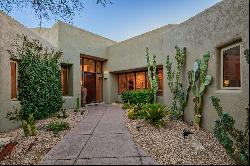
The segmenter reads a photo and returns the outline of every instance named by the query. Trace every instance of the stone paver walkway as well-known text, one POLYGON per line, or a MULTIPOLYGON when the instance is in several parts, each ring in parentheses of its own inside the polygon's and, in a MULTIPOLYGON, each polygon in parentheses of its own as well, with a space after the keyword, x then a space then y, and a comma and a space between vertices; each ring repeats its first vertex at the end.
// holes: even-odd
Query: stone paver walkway
POLYGON ((67 134, 60 143, 53 148, 49 152, 39 164, 46 165, 60 165, 64 164, 71 165, 99 165, 103 164, 108 165, 150 165, 157 164, 157 162, 146 154, 140 147, 137 147, 133 141, 132 137, 125 125, 123 117, 124 111, 117 106, 113 105, 108 105, 103 104, 96 106, 88 106, 88 115, 81 121, 79 125, 67 133, 67 134))

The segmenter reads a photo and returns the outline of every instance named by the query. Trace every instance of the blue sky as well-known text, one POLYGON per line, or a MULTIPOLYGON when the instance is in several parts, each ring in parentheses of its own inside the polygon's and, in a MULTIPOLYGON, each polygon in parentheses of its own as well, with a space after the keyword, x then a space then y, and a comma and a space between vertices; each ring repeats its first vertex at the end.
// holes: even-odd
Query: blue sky
MULTIPOLYGON (((100 5, 96 5, 96 0, 85 0, 85 7, 82 12, 74 17, 73 21, 73 25, 75 26, 116 41, 121 41, 157 28, 163 26, 167 24, 177 24, 182 22, 197 14, 219 2, 221 0, 111 0, 114 4, 103 7, 100 5)), ((30 9, 26 9, 21 11, 16 11, 9 14, 10 15, 23 24, 28 27, 36 27, 40 24, 30 9)), ((55 20, 51 20, 43 23, 42 27, 50 27, 54 24, 55 20)))

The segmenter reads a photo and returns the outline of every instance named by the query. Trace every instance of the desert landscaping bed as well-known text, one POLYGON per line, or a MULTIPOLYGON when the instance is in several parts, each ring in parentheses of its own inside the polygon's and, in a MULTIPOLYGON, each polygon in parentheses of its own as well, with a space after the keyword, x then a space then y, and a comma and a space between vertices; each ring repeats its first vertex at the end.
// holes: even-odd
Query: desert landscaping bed
POLYGON ((50 118, 38 121, 36 124, 37 128, 37 134, 38 135, 34 136, 25 137, 22 129, 20 128, 12 131, 1 133, 0 134, 0 140, 17 141, 18 144, 15 147, 12 152, 10 156, 6 157, 4 160, 0 161, 0 165, 30 165, 37 164, 49 150, 57 144, 65 135, 69 130, 65 130, 60 132, 54 135, 52 131, 48 131, 46 127, 50 122, 57 121, 61 121, 68 122, 70 126, 70 129, 74 128, 87 114, 87 110, 80 109, 80 111, 75 113, 73 109, 69 109, 67 110, 66 110, 68 117, 64 119, 55 117, 50 118))
POLYGON ((200 131, 195 130, 194 127, 180 121, 171 121, 164 127, 160 128, 156 128, 152 125, 147 123, 142 120, 132 120, 127 118, 127 115, 124 116, 126 123, 127 127, 133 136, 135 142, 145 150, 149 155, 157 160, 161 164, 167 165, 172 164, 183 164, 188 165, 192 164, 196 165, 205 164, 213 164, 231 165, 235 163, 228 158, 223 146, 219 144, 213 134, 201 128, 200 131), (188 129, 194 134, 189 134, 184 140, 183 133, 183 129, 188 129))

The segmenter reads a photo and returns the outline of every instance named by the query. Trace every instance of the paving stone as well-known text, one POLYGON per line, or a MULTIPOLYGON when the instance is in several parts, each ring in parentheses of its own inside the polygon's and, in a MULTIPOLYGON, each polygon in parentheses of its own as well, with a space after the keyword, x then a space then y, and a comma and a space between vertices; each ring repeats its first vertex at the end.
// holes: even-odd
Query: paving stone
POLYGON ((64 139, 45 156, 45 159, 50 159, 48 160, 55 159, 72 159, 77 158, 77 157, 80 153, 89 137, 89 135, 76 135, 72 137, 67 139, 64 139))
POLYGON ((78 126, 74 128, 70 131, 68 133, 60 143, 51 150, 39 164, 50 165, 74 165, 72 164, 81 165, 102 165, 100 164, 109 165, 137 165, 146 164, 144 165, 158 164, 155 160, 149 157, 147 153, 140 147, 136 147, 132 137, 125 125, 124 121, 123 116, 125 112, 117 106, 105 105, 99 106, 88 106, 87 108, 89 112, 87 116, 80 122, 78 126))
POLYGON ((111 135, 106 135, 92 136, 86 145, 81 153, 79 158, 85 158, 104 157, 123 157, 134 156, 138 156, 138 153, 134 143, 133 144, 132 138, 125 134, 109 134, 111 135))
POLYGON ((91 115, 87 115, 83 120, 82 119, 80 123, 84 122, 82 123, 90 122, 94 122, 92 123, 96 122, 97 123, 102 117, 102 115, 98 115, 90 114, 91 115))
POLYGON ((68 160, 57 160, 55 163, 55 165, 73 165, 76 159, 72 159, 68 160))
POLYGON ((70 131, 70 132, 64 137, 69 138, 69 136, 74 135, 88 135, 92 134, 92 133, 94 130, 97 124, 97 122, 81 122, 83 123, 79 123, 79 125, 70 131))
POLYGON ((113 122, 106 123, 108 122, 100 122, 96 128, 94 132, 94 135, 107 134, 113 134, 117 133, 124 134, 124 133, 129 134, 129 132, 127 128, 126 128, 124 124, 120 123, 116 124, 111 123, 113 122))
POLYGON ((57 160, 43 160, 36 165, 54 165, 56 161, 57 160))
POLYGON ((118 124, 124 124, 125 127, 125 123, 123 117, 122 118, 123 115, 116 114, 118 115, 114 114, 110 114, 109 116, 105 113, 101 120, 101 122, 110 123, 115 124, 113 125, 118 124))
POLYGON ((149 156, 141 147, 137 147, 139 155, 139 156, 144 157, 149 157, 149 156))
POLYGON ((141 157, 142 163, 142 165, 158 165, 158 164, 153 158, 149 157, 141 157))
POLYGON ((139 157, 127 157, 125 158, 99 158, 83 159, 78 159, 75 164, 76 165, 141 165, 141 162, 139 157))

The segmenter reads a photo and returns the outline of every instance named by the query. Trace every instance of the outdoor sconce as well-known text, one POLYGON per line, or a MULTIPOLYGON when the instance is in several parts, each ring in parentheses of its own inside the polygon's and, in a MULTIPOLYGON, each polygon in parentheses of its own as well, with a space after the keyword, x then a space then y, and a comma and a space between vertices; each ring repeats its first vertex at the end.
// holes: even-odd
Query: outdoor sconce
POLYGON ((103 78, 106 79, 108 79, 108 72, 104 72, 103 74, 103 78))

